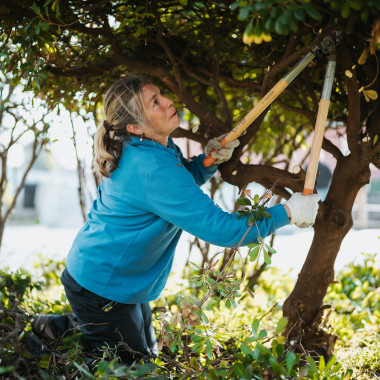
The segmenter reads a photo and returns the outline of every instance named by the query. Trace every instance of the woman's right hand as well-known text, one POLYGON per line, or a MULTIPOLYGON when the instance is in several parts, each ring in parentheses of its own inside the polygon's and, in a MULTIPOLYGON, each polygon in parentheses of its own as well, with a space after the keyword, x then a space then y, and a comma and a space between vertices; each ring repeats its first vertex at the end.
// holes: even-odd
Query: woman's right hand
POLYGON ((294 224, 298 227, 302 228, 306 228, 314 224, 317 214, 319 206, 320 197, 318 194, 306 195, 302 195, 302 193, 294 193, 289 200, 284 203, 285 208, 288 208, 289 212, 290 224, 294 224))

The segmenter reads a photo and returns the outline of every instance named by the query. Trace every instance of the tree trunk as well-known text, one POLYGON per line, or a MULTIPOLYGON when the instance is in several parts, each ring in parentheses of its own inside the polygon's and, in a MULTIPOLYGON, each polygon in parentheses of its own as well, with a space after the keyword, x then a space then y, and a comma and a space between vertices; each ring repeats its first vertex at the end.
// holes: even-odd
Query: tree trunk
POLYGON ((339 158, 334 174, 333 181, 325 201, 321 204, 316 222, 314 226, 315 234, 307 258, 299 275, 294 289, 285 302, 283 308, 283 312, 289 319, 285 333, 291 346, 298 351, 315 351, 321 355, 330 356, 335 343, 336 337, 329 334, 320 327, 325 309, 330 307, 323 304, 323 299, 329 286, 334 280, 334 264, 342 242, 344 238, 353 225, 351 213, 356 196, 361 187, 369 182, 370 175, 369 164, 364 165, 354 161, 350 156, 339 158))

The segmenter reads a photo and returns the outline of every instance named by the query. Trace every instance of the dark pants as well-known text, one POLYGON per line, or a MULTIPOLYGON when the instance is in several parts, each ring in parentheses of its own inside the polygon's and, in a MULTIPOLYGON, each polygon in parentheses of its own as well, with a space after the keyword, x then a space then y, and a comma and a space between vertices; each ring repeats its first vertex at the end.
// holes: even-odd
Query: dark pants
POLYGON ((156 336, 152 324, 152 315, 150 307, 148 303, 136 304, 111 303, 111 300, 99 296, 85 289, 74 280, 65 268, 61 276, 61 280, 64 286, 66 294, 77 320, 78 326, 89 346, 95 350, 104 346, 114 347, 119 345, 118 353, 125 363, 131 363, 140 357, 129 350, 125 345, 118 343, 122 342, 126 343, 130 349, 145 355, 158 355, 156 336))

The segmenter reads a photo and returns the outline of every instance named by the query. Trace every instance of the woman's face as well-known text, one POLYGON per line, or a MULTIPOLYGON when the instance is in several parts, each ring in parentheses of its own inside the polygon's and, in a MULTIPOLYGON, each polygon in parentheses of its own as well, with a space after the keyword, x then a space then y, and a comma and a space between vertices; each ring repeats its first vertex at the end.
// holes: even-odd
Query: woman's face
POLYGON ((147 137, 162 143, 162 142, 167 143, 167 138, 173 130, 174 130, 179 126, 180 120, 175 108, 172 100, 162 95, 158 87, 153 84, 145 84, 142 89, 142 95, 144 103, 146 116, 148 121, 148 126, 143 128, 144 135, 147 137))

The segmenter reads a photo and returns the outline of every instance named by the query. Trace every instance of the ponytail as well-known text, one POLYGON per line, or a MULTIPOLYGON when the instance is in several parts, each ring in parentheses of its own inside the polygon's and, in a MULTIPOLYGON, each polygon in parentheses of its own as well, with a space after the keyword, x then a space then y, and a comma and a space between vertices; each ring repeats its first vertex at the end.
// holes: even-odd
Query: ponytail
POLYGON ((124 143, 130 136, 126 129, 127 124, 138 125, 146 125, 143 101, 141 92, 143 85, 151 83, 148 79, 142 76, 129 76, 119 80, 111 85, 104 98, 104 112, 106 119, 97 129, 94 142, 94 170, 99 179, 106 177, 110 177, 111 173, 118 167, 118 161, 122 153, 124 143))

